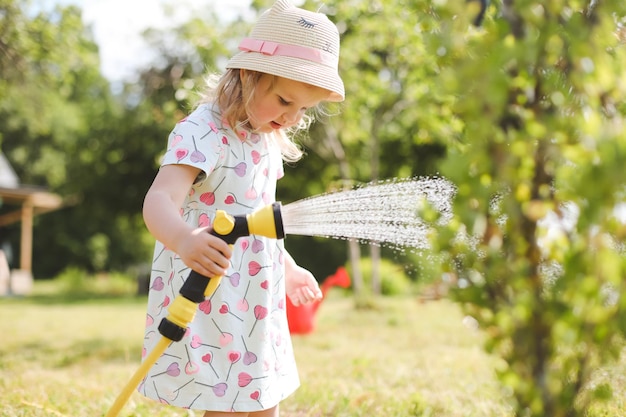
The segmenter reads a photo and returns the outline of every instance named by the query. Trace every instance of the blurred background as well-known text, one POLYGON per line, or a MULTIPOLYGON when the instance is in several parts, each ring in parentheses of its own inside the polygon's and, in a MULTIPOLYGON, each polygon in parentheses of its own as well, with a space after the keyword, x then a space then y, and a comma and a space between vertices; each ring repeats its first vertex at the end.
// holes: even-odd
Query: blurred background
MULTIPOLYGON (((146 274, 153 245, 140 217, 143 197, 155 174, 170 130, 191 108, 207 74, 220 71, 260 11, 273 2, 240 0, 224 3, 210 0, 105 2, 86 0, 33 1, 3 0, 0 4, 0 147, 6 161, 5 173, 13 179, 1 187, 22 189, 24 196, 4 196, 0 210, 0 239, 11 269, 31 270, 35 279, 50 279, 70 269, 94 273, 115 271, 132 275, 146 274), (32 246, 24 243, 30 233, 18 213, 35 192, 56 200, 53 204, 33 203, 32 246)), ((308 154, 299 164, 287 167, 287 176, 279 182, 279 200, 285 203, 320 193, 382 178, 436 174, 438 158, 446 152, 442 138, 452 132, 440 103, 429 98, 429 74, 434 70, 419 34, 397 26, 382 28, 378 25, 380 13, 392 14, 398 10, 359 4, 300 2, 305 7, 329 13, 342 32, 341 72, 347 87, 347 102, 329 111, 340 114, 325 124, 314 125, 308 137, 299 139, 308 154), (392 45, 400 41, 416 49, 409 51, 392 45)), ((289 238, 289 247, 295 258, 322 279, 347 262, 347 243, 296 236, 289 238)), ((411 26, 419 20, 416 13, 412 20, 398 22, 411 26)), ((402 255, 392 253, 397 262, 403 263, 402 255)))

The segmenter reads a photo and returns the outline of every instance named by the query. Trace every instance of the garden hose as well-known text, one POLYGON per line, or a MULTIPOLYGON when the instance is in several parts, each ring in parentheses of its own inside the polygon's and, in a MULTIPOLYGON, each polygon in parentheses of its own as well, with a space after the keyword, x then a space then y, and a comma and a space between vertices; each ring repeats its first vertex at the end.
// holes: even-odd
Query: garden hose
MULTIPOLYGON (((159 331, 162 336, 155 347, 146 357, 140 366, 117 398, 105 417, 115 417, 126 403, 138 385, 171 342, 178 342, 183 338, 188 326, 194 319, 198 305, 213 293, 219 285, 222 277, 218 276, 210 278, 193 271, 189 275, 168 310, 168 316, 163 318, 159 326, 159 331)), ((277 239, 285 238, 282 220, 280 203, 276 202, 245 216, 232 216, 221 210, 217 211, 212 227, 211 234, 224 240, 228 245, 233 245, 238 238, 254 234, 277 239)))

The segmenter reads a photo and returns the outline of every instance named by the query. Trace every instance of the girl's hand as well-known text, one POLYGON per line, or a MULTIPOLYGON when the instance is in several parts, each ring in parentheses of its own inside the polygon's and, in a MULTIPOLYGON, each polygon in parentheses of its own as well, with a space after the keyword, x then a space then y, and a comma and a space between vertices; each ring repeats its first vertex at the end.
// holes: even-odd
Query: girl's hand
POLYGON ((187 224, 181 217, 180 209, 193 182, 200 172, 197 168, 185 165, 169 165, 161 167, 144 200, 143 213, 146 225, 153 236, 167 247, 177 253, 186 265, 200 274, 208 277, 221 276, 229 266, 229 262, 232 252, 228 244, 221 239, 210 234, 208 227, 195 228, 187 224))
POLYGON ((178 241, 177 252, 183 262, 189 267, 200 274, 209 277, 221 276, 225 275, 230 263, 229 261, 232 255, 232 250, 228 244, 221 239, 209 233, 210 229, 205 227, 192 230, 189 234, 178 241))
POLYGON ((287 295, 294 306, 305 304, 322 299, 322 293, 317 282, 311 272, 295 264, 286 269, 286 291, 287 295))

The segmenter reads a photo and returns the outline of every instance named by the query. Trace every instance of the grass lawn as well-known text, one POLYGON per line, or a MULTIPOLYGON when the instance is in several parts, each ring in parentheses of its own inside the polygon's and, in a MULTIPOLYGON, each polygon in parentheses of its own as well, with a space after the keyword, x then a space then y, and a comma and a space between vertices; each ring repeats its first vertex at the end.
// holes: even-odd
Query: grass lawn
MULTIPOLYGON (((414 416, 477 417, 510 415, 494 374, 497 360, 486 355, 482 349, 481 333, 463 324, 463 316, 456 305, 444 300, 420 303, 414 298, 384 298, 377 301, 378 309, 356 311, 353 301, 335 289, 318 310, 317 329, 311 335, 293 336, 303 386, 296 393, 281 404, 282 417, 414 416)), ((31 297, 0 299, 0 333, 3 337, 0 346, 0 416, 14 417, 53 416, 104 416, 139 364, 145 313, 145 298, 132 296, 75 300, 45 295, 31 297)), ((201 416, 201 413, 172 408, 150 401, 134 393, 119 416, 201 416)), ((619 383, 615 397, 608 406, 595 412, 594 416, 622 416, 626 411, 623 401, 625 366, 619 366, 603 372, 602 377, 619 383)))

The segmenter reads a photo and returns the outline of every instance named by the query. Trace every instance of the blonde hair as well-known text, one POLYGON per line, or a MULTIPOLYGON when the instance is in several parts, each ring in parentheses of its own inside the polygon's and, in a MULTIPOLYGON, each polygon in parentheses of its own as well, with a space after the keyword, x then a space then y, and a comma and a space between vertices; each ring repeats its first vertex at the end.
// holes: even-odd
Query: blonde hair
MULTIPOLYGON (((221 76, 215 74, 207 76, 206 81, 207 89, 201 93, 201 99, 195 106, 206 103, 212 103, 219 108, 221 115, 236 132, 240 128, 253 130, 249 122, 246 109, 254 96, 257 84, 262 76, 266 74, 258 71, 246 70, 248 74, 242 82, 239 69, 230 69, 221 76)), ((294 162, 302 158, 304 152, 293 140, 297 133, 306 132, 313 120, 313 116, 305 115, 297 125, 286 130, 281 129, 273 131, 271 136, 280 149, 283 160, 287 162, 294 162)), ((277 76, 267 74, 273 79, 272 84, 277 76)))

